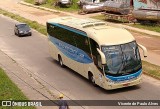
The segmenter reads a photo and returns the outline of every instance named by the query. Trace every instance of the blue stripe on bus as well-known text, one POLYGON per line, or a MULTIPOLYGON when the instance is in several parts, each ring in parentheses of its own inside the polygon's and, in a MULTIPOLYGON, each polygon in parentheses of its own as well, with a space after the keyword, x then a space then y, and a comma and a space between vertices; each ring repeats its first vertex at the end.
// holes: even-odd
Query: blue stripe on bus
POLYGON ((125 81, 128 80, 133 79, 137 77, 141 74, 142 70, 141 68, 140 70, 132 74, 128 75, 115 77, 107 75, 106 76, 106 77, 115 82, 125 81))
POLYGON ((76 33, 81 35, 87 37, 87 34, 86 33, 72 28, 65 26, 62 25, 57 23, 50 23, 53 25, 54 27, 54 25, 62 28, 76 33))
POLYGON ((93 61, 88 55, 87 53, 86 53, 82 50, 74 46, 59 40, 58 39, 51 36, 49 36, 50 41, 60 50, 63 54, 69 58, 78 62, 88 64, 88 63, 92 63, 93 61))

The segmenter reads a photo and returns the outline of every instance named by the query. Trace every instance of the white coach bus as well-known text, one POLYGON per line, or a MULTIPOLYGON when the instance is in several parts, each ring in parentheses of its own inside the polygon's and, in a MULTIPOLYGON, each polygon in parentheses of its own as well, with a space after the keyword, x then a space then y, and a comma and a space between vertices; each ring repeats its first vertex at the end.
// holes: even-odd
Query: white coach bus
POLYGON ((142 48, 144 57, 148 56, 147 55, 147 51, 145 47, 139 44, 137 44, 135 38, 126 30, 122 28, 117 28, 106 25, 107 24, 103 22, 98 20, 88 18, 82 19, 71 17, 58 17, 60 18, 51 19, 47 21, 47 28, 49 43, 49 48, 51 56, 55 59, 58 60, 61 66, 65 65, 77 72, 86 78, 87 78, 94 84, 98 85, 103 88, 107 90, 115 89, 125 87, 136 85, 140 83, 141 81, 142 70, 142 66, 141 59, 138 47, 142 48))

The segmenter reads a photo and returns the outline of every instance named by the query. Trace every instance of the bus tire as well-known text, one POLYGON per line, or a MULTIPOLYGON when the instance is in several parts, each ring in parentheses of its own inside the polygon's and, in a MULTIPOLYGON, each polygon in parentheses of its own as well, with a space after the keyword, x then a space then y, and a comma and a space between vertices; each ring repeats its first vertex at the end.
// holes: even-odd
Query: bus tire
POLYGON ((61 67, 64 67, 63 61, 60 55, 58 55, 58 61, 61 67))

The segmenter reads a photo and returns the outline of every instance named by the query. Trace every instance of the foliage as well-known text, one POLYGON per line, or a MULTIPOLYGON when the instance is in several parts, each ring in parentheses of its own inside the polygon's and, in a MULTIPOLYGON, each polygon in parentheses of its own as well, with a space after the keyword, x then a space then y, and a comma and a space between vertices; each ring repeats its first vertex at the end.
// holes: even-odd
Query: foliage
MULTIPOLYGON (((10 79, 2 69, 0 67, 0 75, 1 79, 0 84, 0 100, 28 100, 27 98, 21 91, 10 79)), ((23 107, 25 109, 35 109, 35 107, 23 107)), ((9 109, 9 107, 3 107, 3 109, 9 109)), ((21 109, 22 107, 14 107, 17 109, 21 109)))
MULTIPOLYGON (((72 0, 72 2, 73 2, 71 6, 54 6, 55 4, 58 0, 47 0, 46 4, 42 4, 41 6, 49 8, 58 10, 72 12, 80 10, 79 9, 78 3, 77 5, 78 0, 72 0)), ((25 0, 25 2, 29 3, 34 4, 34 0, 25 0)))

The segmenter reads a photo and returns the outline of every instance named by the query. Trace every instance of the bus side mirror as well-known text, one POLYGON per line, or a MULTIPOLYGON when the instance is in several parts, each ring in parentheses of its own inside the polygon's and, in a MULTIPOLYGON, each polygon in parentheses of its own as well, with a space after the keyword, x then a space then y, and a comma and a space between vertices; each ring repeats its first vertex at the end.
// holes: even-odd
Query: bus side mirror
POLYGON ((143 51, 144 58, 145 57, 147 57, 147 51, 146 47, 142 46, 144 45, 139 44, 138 45, 143 51))
POLYGON ((98 53, 100 54, 101 58, 102 65, 106 64, 106 60, 105 56, 103 52, 97 48, 98 53))

